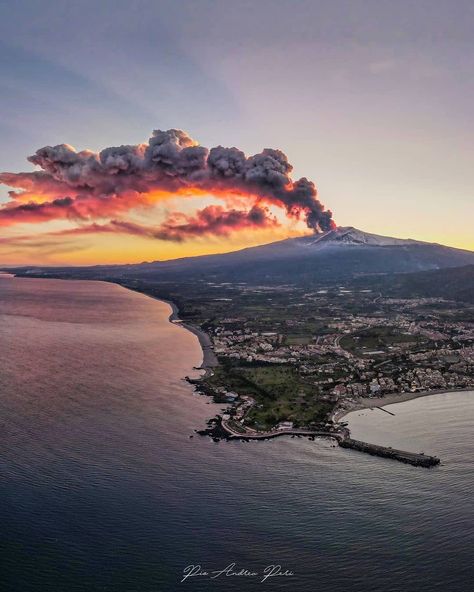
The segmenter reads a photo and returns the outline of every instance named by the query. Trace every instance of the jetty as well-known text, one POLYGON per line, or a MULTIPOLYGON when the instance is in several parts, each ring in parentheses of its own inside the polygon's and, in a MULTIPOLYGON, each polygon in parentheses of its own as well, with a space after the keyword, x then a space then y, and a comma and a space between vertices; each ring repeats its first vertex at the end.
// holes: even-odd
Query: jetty
POLYGON ((379 409, 379 410, 384 412, 392 416, 396 416, 395 415, 393 412, 389 411, 388 410, 383 408, 384 407, 376 406, 375 409, 379 409))
POLYGON ((328 430, 290 429, 282 429, 265 432, 260 432, 252 430, 238 431, 227 422, 218 416, 209 423, 208 429, 198 433, 205 435, 210 435, 216 442, 220 439, 248 441, 255 440, 267 440, 282 436, 303 437, 321 437, 330 438, 337 441, 340 447, 354 450, 374 456, 391 459, 414 466, 430 468, 440 464, 440 458, 420 453, 410 452, 356 440, 350 437, 350 433, 347 427, 332 431, 328 430))
POLYGON ((339 445, 344 448, 352 449, 375 456, 397 460, 401 462, 415 466, 428 467, 432 467, 440 464, 440 458, 433 456, 425 455, 422 453, 414 453, 388 447, 377 445, 355 440, 349 437, 339 439, 339 445))

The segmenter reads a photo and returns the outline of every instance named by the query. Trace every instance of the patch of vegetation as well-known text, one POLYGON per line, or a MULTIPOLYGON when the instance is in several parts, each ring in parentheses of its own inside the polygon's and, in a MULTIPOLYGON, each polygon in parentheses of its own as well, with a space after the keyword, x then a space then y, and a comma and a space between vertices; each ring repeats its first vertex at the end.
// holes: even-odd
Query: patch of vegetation
POLYGON ((411 335, 403 333, 395 327, 381 326, 377 327, 373 327, 361 330, 349 335, 345 335, 340 341, 340 346, 356 355, 360 355, 372 351, 385 351, 391 347, 402 344, 409 344, 418 345, 426 341, 426 339, 416 335, 411 335))
POLYGON ((320 400, 316 386, 300 375, 294 366, 287 364, 273 364, 231 363, 224 358, 213 376, 206 381, 215 388, 222 386, 229 390, 233 390, 241 395, 250 395, 255 399, 256 403, 246 418, 246 423, 260 429, 269 429, 284 420, 292 420, 295 426, 306 426, 319 423, 325 420, 328 414, 332 410, 333 404, 326 401, 320 400))

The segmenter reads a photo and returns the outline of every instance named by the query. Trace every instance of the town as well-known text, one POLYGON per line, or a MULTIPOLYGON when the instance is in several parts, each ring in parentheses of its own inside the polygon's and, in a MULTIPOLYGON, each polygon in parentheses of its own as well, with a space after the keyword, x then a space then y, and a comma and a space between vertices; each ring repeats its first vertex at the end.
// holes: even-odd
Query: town
POLYGON ((349 409, 361 398, 379 397, 396 394, 474 388, 474 305, 467 303, 450 301, 442 298, 396 298, 374 290, 368 280, 365 287, 359 283, 321 286, 267 285, 256 286, 243 283, 213 282, 202 279, 186 289, 172 285, 155 287, 126 283, 130 287, 177 302, 181 319, 205 332, 211 339, 211 347, 218 361, 197 384, 198 390, 228 405, 225 415, 236 429, 264 431, 275 429, 304 428, 316 429, 330 426, 336 410, 349 409))

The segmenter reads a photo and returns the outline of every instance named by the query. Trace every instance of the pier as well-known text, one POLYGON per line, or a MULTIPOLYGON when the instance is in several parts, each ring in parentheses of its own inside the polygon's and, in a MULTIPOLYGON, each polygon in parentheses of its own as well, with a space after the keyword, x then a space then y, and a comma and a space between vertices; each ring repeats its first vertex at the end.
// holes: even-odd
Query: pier
POLYGON ((378 409, 392 416, 395 416, 395 414, 390 411, 387 411, 389 410, 382 408, 384 407, 376 406, 375 409, 378 409))
POLYGON ((415 466, 430 467, 436 466, 440 463, 440 459, 437 457, 395 449, 390 447, 386 447, 355 440, 349 437, 339 439, 339 445, 344 448, 348 448, 376 456, 393 459, 408 464, 415 466))
POLYGON ((260 432, 247 430, 241 433, 232 428, 227 421, 223 420, 218 416, 213 424, 208 429, 198 433, 209 435, 216 440, 223 438, 230 440, 240 440, 244 441, 272 439, 281 436, 306 437, 314 438, 319 437, 331 438, 337 441, 340 447, 354 450, 375 456, 392 459, 409 465, 429 468, 441 464, 438 457, 406 451, 360 441, 351 438, 349 430, 345 428, 335 431, 331 431, 300 429, 290 429, 274 430, 266 432, 260 432))

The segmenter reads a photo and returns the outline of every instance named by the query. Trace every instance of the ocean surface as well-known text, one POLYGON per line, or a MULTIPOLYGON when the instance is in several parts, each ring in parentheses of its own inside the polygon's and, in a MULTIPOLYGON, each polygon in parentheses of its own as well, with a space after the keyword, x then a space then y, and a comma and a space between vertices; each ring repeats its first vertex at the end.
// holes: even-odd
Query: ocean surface
POLYGON ((474 392, 438 395, 391 406, 395 417, 378 410, 353 412, 348 418, 354 437, 441 456, 442 466, 432 469, 417 468, 335 447, 330 442, 291 438, 249 443, 216 443, 192 433, 218 410, 182 379, 187 375, 194 376, 203 356, 196 337, 181 327, 168 322, 170 306, 112 284, 93 282, 21 279, 2 276, 0 282, 0 588, 4 592, 93 592, 254 591, 258 590, 380 592, 469 591, 473 589, 474 515, 474 479, 473 458, 474 392), (219 571, 231 564, 259 575, 269 565, 279 564, 294 576, 274 576, 261 583, 260 576, 193 576, 181 583, 184 567, 201 564, 202 571, 219 571))

